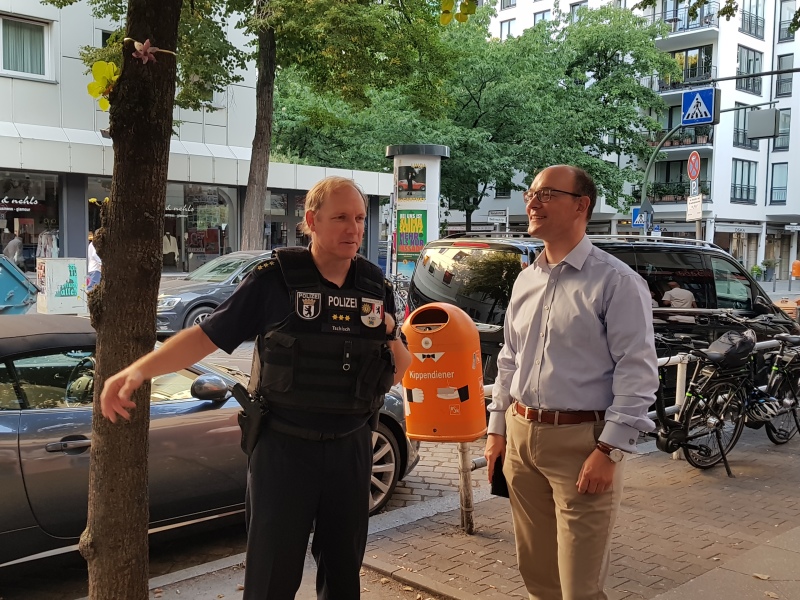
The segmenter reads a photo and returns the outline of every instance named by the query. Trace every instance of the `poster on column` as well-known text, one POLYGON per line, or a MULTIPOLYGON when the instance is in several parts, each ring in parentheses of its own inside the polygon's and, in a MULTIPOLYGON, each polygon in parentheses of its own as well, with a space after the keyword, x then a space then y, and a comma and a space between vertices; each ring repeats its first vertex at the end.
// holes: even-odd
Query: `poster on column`
POLYGON ((426 242, 427 236, 427 214, 425 210, 398 210, 397 215, 397 272, 410 279, 418 257, 426 242))
POLYGON ((426 197, 427 181, 427 167, 422 162, 398 167, 398 177, 397 181, 398 197, 398 201, 402 202, 406 200, 417 199, 424 201, 426 197))

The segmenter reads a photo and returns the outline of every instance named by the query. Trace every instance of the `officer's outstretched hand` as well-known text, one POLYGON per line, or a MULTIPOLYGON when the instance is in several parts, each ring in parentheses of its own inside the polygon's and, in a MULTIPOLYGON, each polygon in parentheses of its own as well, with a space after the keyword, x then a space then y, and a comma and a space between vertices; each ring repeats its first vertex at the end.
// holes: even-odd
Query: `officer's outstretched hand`
POLYGON ((129 409, 135 408, 136 404, 130 399, 133 392, 142 385, 144 378, 140 370, 132 365, 106 380, 100 397, 101 409, 102 414, 113 423, 116 423, 118 416, 123 416, 126 420, 130 419, 129 409))

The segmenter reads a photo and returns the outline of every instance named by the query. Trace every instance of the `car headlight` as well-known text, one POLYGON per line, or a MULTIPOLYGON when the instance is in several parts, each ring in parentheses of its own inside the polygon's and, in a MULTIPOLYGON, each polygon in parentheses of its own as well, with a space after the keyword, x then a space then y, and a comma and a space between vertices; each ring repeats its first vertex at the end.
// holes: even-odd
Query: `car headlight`
POLYGON ((157 301, 157 312, 171 310, 181 302, 180 297, 160 296, 157 301))

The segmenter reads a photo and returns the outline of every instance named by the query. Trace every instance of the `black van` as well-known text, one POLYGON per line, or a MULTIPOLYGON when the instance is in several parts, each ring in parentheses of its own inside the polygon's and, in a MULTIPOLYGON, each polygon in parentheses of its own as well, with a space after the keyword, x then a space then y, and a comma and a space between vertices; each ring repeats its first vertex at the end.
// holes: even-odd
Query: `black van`
MULTIPOLYGON (((626 263, 646 280, 654 300, 653 316, 655 330, 666 334, 683 333, 710 343, 728 330, 741 328, 719 315, 730 310, 743 317, 754 317, 758 314, 771 314, 773 318, 762 326, 753 327, 760 341, 777 333, 790 332, 800 335, 800 326, 768 300, 768 296, 734 258, 713 244, 680 238, 643 238, 636 236, 589 236, 593 244, 626 263), (694 295, 697 308, 676 309, 664 305, 662 298, 670 287, 670 282, 676 282, 694 295)), ((496 375, 496 357, 503 342, 503 325, 505 312, 516 276, 533 262, 543 248, 541 241, 523 233, 465 233, 450 236, 428 243, 419 256, 409 289, 408 300, 410 310, 431 302, 446 302, 456 305, 469 314, 476 323, 480 333, 484 367, 484 384, 492 383, 496 375)), ((659 355, 669 355, 668 348, 659 349, 659 355)))

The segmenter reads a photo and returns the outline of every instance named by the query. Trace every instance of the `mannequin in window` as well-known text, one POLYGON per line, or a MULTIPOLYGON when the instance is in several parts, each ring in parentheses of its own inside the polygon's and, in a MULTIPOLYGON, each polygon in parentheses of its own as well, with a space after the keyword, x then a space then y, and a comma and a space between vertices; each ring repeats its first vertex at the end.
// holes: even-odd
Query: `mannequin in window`
POLYGON ((163 266, 176 266, 176 258, 178 253, 177 238, 173 236, 170 232, 165 232, 163 239, 163 266))

